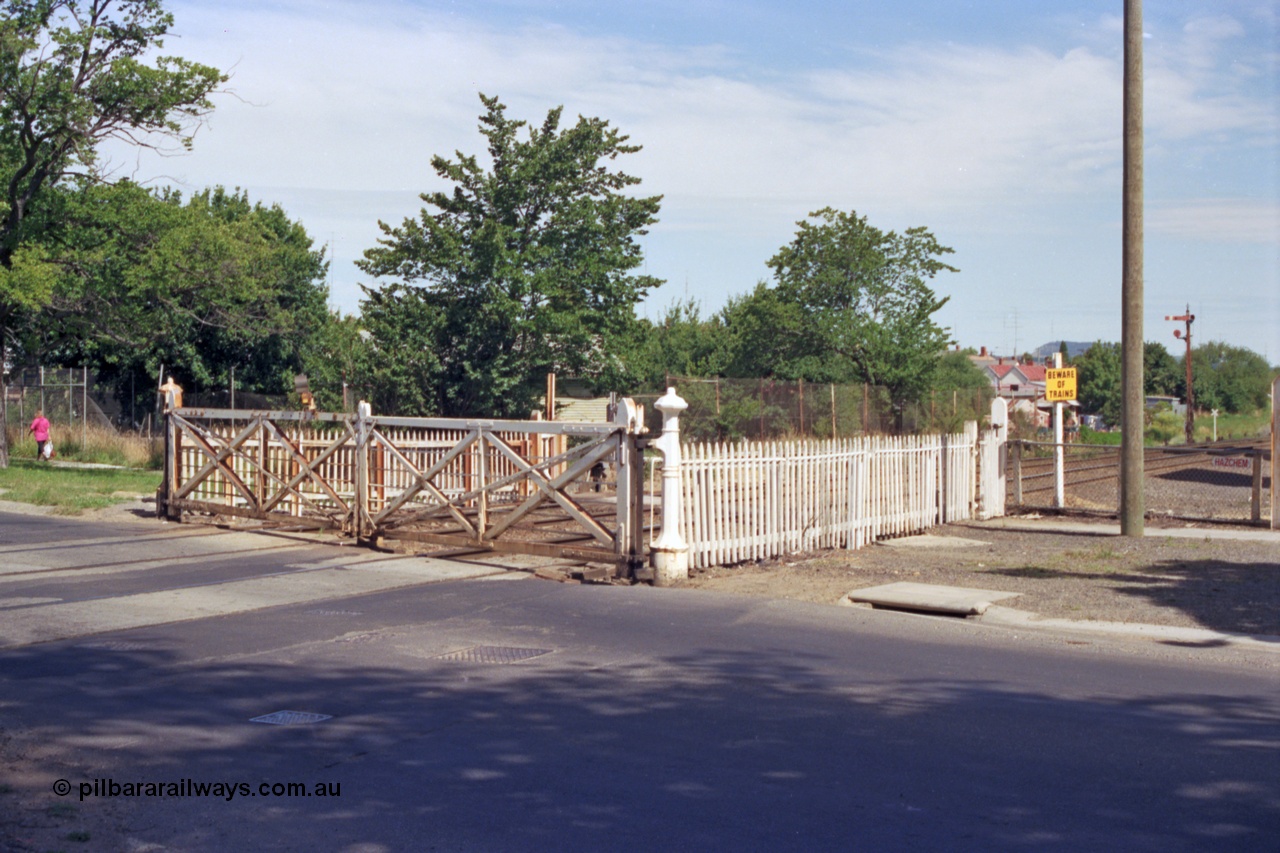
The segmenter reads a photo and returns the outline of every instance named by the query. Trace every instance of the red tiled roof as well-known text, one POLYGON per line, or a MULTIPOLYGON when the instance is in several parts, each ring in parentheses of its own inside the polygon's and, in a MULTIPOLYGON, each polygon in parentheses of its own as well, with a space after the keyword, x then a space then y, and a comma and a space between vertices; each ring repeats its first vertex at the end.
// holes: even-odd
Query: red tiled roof
POLYGON ((1014 369, 1015 365, 1009 364, 991 364, 986 366, 996 375, 997 379, 1002 380, 1014 369))

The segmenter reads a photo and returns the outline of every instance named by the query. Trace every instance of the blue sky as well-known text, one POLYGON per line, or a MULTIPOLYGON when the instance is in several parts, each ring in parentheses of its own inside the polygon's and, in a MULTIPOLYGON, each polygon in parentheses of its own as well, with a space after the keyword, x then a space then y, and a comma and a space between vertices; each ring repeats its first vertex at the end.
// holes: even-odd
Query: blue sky
MULTIPOLYGON (((512 116, 538 122, 550 107, 606 118, 645 148, 622 166, 644 180, 639 191, 665 195, 660 224, 644 240, 648 272, 667 281, 640 309, 651 317, 687 294, 711 311, 769 276, 765 261, 793 237, 796 221, 824 205, 856 211, 884 230, 924 225, 957 253, 949 258, 962 272, 934 280, 938 292, 951 298, 939 317, 962 345, 1019 353, 1049 341, 1119 338, 1122 2, 742 2, 586 2, 387 0, 357 3, 239 2, 174 4, 175 28, 165 50, 228 69, 234 76, 189 155, 162 157, 115 149, 116 174, 193 189, 215 184, 245 187, 256 200, 279 203, 333 253, 331 303, 355 312, 365 277, 352 262, 377 241, 379 219, 396 224, 421 209, 418 194, 441 186, 428 164, 432 154, 481 153, 478 92, 501 96, 512 116)), ((1192 307, 1198 340, 1227 340, 1280 360, 1280 12, 1271 0, 1146 2, 1146 337, 1178 350, 1165 316, 1192 307)))

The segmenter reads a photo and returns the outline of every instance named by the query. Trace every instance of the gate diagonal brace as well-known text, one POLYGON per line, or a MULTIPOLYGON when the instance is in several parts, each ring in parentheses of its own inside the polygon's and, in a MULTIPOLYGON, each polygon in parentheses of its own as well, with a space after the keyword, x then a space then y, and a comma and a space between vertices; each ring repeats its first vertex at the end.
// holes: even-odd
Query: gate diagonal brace
POLYGON ((251 424, 232 440, 225 440, 201 428, 179 416, 173 415, 175 422, 193 441, 198 448, 211 460, 184 485, 173 498, 178 499, 184 498, 193 491, 216 469, 245 497, 250 506, 256 506, 256 500, 252 492, 232 468, 226 465, 226 458, 235 454, 235 449, 254 433, 255 425, 251 424), (221 445, 220 449, 214 450, 214 444, 221 445))
POLYGON ((539 488, 539 493, 532 496, 519 507, 512 511, 500 522, 484 532, 482 539, 494 539, 518 520, 530 512, 548 496, 563 508, 597 540, 611 547, 615 544, 615 536, 606 530, 579 505, 560 491, 566 485, 589 471, 594 464, 614 450, 612 441, 605 440, 595 451, 586 455, 561 475, 550 482, 533 467, 524 462, 515 451, 494 436, 489 436, 499 451, 524 470, 524 475, 539 488))
MULTIPOLYGON (((266 494, 261 498, 264 502, 264 514, 269 514, 278 503, 291 495, 315 511, 317 515, 332 516, 332 512, 312 501, 306 492, 297 491, 297 484, 310 475, 312 479, 323 479, 312 470, 312 466, 320 464, 321 459, 308 463, 305 456, 301 456, 276 425, 264 418, 262 422, 262 436, 260 440, 264 444, 268 443, 268 427, 281 439, 285 447, 294 452, 294 457, 300 464, 301 470, 292 484, 287 482, 267 466, 258 466, 264 480, 271 480, 275 488, 268 502, 266 494)), ((347 508, 348 512, 344 517, 351 515, 349 508, 341 497, 333 496, 339 507, 347 508)), ((329 451, 337 452, 347 438, 342 438, 337 445, 327 450, 324 459, 328 459, 329 451)))
POLYGON ((315 460, 309 461, 296 445, 283 433, 275 423, 267 419, 263 419, 263 425, 270 428, 292 454, 292 458, 300 464, 300 472, 285 484, 282 478, 275 478, 283 484, 283 489, 264 505, 263 511, 269 511, 278 505, 290 492, 320 511, 320 508, 309 499, 307 495, 297 488, 304 480, 309 478, 328 494, 345 513, 350 509, 348 505, 326 481, 316 473, 315 467, 320 465, 344 446, 347 440, 355 434, 349 423, 345 424, 347 432, 327 447, 315 460))
POLYGON ((317 476, 312 468, 324 461, 342 446, 351 433, 348 425, 348 433, 332 445, 314 462, 308 463, 287 438, 266 418, 257 418, 233 439, 227 440, 176 415, 175 420, 193 440, 201 451, 211 456, 212 461, 190 478, 173 500, 181 500, 199 487, 216 466, 243 495, 250 509, 204 505, 200 509, 257 518, 263 517, 289 494, 293 494, 320 516, 329 517, 330 511, 311 500, 309 496, 294 487, 309 475, 318 481, 342 508, 349 509, 344 501, 317 476), (242 450, 241 446, 259 430, 259 442, 266 442, 265 426, 271 426, 276 434, 293 453, 304 469, 290 485, 242 450), (270 502, 262 504, 238 475, 226 466, 225 459, 231 455, 245 463, 265 480, 270 479, 285 487, 270 502), (222 445, 222 449, 215 453, 210 442, 222 445))
POLYGON ((477 428, 425 472, 419 472, 415 465, 375 428, 371 433, 417 480, 413 486, 405 490, 389 505, 373 519, 375 526, 385 519, 423 490, 428 490, 440 503, 440 508, 447 510, 470 533, 475 536, 480 535, 449 498, 430 480, 442 471, 455 459, 479 440, 481 430, 477 428))
MULTIPOLYGON (((541 462, 533 468, 550 468, 581 456, 609 441, 604 454, 613 450, 612 438, 614 434, 610 433, 602 436, 584 445, 572 449, 541 462)), ((463 504, 476 498, 484 491, 500 489, 528 477, 527 470, 521 470, 494 481, 481 488, 472 490, 453 499, 452 503, 463 504)), ((399 519, 393 520, 386 525, 386 529, 393 529, 431 518, 439 513, 441 508, 436 507, 399 519)), ((536 494, 531 499, 542 500, 541 494, 536 494)), ((522 468, 528 468, 527 463, 521 462, 522 468)), ((593 464, 600 457, 594 457, 593 464)), ((468 528, 475 532, 468 523, 468 528)))

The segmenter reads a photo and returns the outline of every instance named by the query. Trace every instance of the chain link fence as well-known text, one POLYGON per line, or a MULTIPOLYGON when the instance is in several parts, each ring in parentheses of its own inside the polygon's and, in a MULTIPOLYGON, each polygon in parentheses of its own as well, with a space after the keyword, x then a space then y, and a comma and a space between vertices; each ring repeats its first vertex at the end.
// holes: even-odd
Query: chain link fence
MULTIPOLYGON (((1261 523, 1270 518, 1272 493, 1269 452, 1262 441, 1147 448, 1144 453, 1144 502, 1147 515, 1190 520, 1261 523)), ((1064 448, 1064 510, 1117 516, 1119 509, 1120 447, 1068 443, 1064 448)), ((1056 509, 1053 443, 1011 440, 1007 480, 1009 508, 1025 510, 1056 509)))
MULTIPOLYGON (((932 392, 916 402, 896 406, 887 389, 872 386, 761 379, 700 379, 670 376, 669 383, 690 406, 681 416, 681 434, 688 440, 731 441, 745 439, 759 440, 799 437, 832 438, 871 434, 910 434, 959 432, 965 421, 980 421, 990 410, 991 392, 985 388, 932 392)), ((660 414, 652 406, 666 389, 627 394, 645 407, 651 432, 661 430, 660 414)))

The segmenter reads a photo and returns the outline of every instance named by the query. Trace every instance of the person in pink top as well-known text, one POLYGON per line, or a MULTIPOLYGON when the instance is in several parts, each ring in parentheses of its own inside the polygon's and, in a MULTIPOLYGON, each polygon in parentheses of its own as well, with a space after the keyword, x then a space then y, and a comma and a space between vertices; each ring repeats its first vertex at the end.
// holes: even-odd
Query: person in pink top
POLYGON ((50 423, 43 415, 42 410, 38 410, 28 430, 33 436, 36 441, 38 450, 37 459, 46 459, 46 447, 49 443, 50 435, 50 423))

